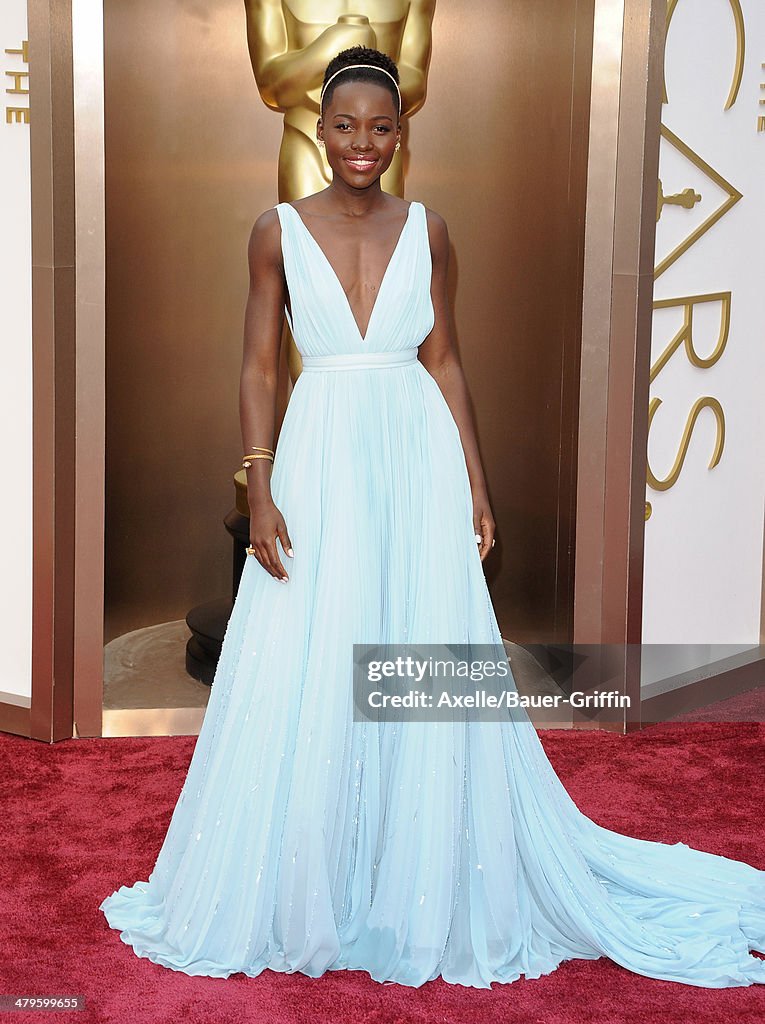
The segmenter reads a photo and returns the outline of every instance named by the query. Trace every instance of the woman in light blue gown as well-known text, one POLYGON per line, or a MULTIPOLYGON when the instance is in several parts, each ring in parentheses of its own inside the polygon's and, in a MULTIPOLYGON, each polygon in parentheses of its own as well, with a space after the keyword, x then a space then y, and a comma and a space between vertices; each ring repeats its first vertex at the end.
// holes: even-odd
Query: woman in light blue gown
POLYGON ((251 286, 246 315, 241 405, 244 452, 273 447, 276 374, 282 318, 285 313, 304 363, 287 405, 274 460, 258 459, 247 469, 252 541, 195 751, 150 878, 118 889, 100 903, 108 922, 137 955, 188 975, 257 975, 265 969, 318 976, 335 969, 365 970, 373 979, 417 987, 434 978, 477 988, 549 974, 567 959, 607 957, 638 974, 707 988, 765 982, 765 963, 750 953, 765 947, 765 871, 677 843, 642 841, 602 828, 579 811, 554 773, 526 711, 511 708, 502 721, 381 723, 353 715, 352 644, 503 644, 481 567, 494 533, 463 374, 454 347, 446 298, 447 232, 443 220, 424 206, 382 193, 380 179, 398 146, 400 102, 396 64, 378 51, 357 47, 339 54, 327 67, 318 134, 334 176, 328 188, 293 204, 282 202, 256 219, 249 248, 251 286))

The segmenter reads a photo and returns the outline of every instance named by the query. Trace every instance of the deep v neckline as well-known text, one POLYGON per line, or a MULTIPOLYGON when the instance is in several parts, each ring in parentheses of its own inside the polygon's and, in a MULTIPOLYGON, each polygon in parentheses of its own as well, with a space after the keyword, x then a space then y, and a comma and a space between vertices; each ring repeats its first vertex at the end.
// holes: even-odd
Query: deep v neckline
POLYGON ((375 297, 364 334, 362 334, 346 292, 331 262, 305 223, 296 208, 290 203, 285 203, 293 212, 305 233, 320 255, 329 271, 332 278, 337 286, 351 321, 362 344, 368 339, 378 305, 378 301, 388 278, 392 266, 400 249, 410 221, 414 201, 410 201, 405 220, 376 291, 375 297))

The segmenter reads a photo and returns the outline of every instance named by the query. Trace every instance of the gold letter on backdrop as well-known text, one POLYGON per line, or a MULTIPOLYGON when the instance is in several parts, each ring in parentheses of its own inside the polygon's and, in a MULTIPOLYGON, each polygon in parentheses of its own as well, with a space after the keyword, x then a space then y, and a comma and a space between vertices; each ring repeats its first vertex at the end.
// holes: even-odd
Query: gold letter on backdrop
MULTIPOLYGON (((702 369, 709 369, 720 359, 727 343, 730 328, 731 292, 721 292, 654 301, 654 308, 664 308, 679 307, 683 309, 683 324, 651 368, 650 379, 652 383, 675 352, 683 345, 688 359, 693 366, 702 369), (719 302, 721 306, 720 327, 714 349, 708 356, 701 356, 695 348, 693 334, 693 312, 697 304, 719 302)), ((717 429, 715 447, 708 466, 712 470, 719 462, 724 448, 725 432, 725 419, 722 407, 718 400, 706 395, 695 402, 688 416, 675 461, 668 475, 663 479, 659 479, 652 470, 649 459, 647 470, 648 485, 655 490, 664 491, 672 487, 679 477, 690 442, 694 425, 703 408, 711 409, 716 420, 717 429)), ((649 404, 649 435, 655 414, 662 403, 661 399, 654 397, 649 404)))

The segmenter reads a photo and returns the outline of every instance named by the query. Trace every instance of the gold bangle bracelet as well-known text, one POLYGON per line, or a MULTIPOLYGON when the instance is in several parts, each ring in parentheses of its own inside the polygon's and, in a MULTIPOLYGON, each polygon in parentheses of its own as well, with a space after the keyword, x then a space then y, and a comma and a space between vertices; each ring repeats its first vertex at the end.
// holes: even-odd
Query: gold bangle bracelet
POLYGON ((262 454, 257 454, 250 456, 246 456, 242 463, 244 468, 249 468, 252 462, 256 459, 267 459, 273 463, 274 457, 270 455, 262 454))
POLYGON ((253 450, 267 452, 274 454, 274 450, 266 447, 260 446, 251 446, 253 450))

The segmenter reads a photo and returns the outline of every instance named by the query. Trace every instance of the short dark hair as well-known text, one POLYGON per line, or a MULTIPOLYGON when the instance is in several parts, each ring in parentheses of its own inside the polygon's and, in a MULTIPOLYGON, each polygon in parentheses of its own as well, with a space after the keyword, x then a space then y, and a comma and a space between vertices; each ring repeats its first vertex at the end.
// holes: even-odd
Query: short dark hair
POLYGON ((374 65, 370 68, 352 68, 344 74, 333 79, 322 98, 322 115, 325 104, 329 102, 336 86, 350 81, 363 82, 372 82, 386 87, 394 100, 395 109, 399 112, 399 96, 395 85, 387 75, 392 76, 396 83, 399 83, 399 73, 396 63, 386 54, 376 49, 365 47, 359 45, 345 49, 337 54, 328 64, 324 74, 323 85, 337 72, 350 65, 357 64, 374 65), (376 72, 375 68, 379 68, 388 74, 376 72))

